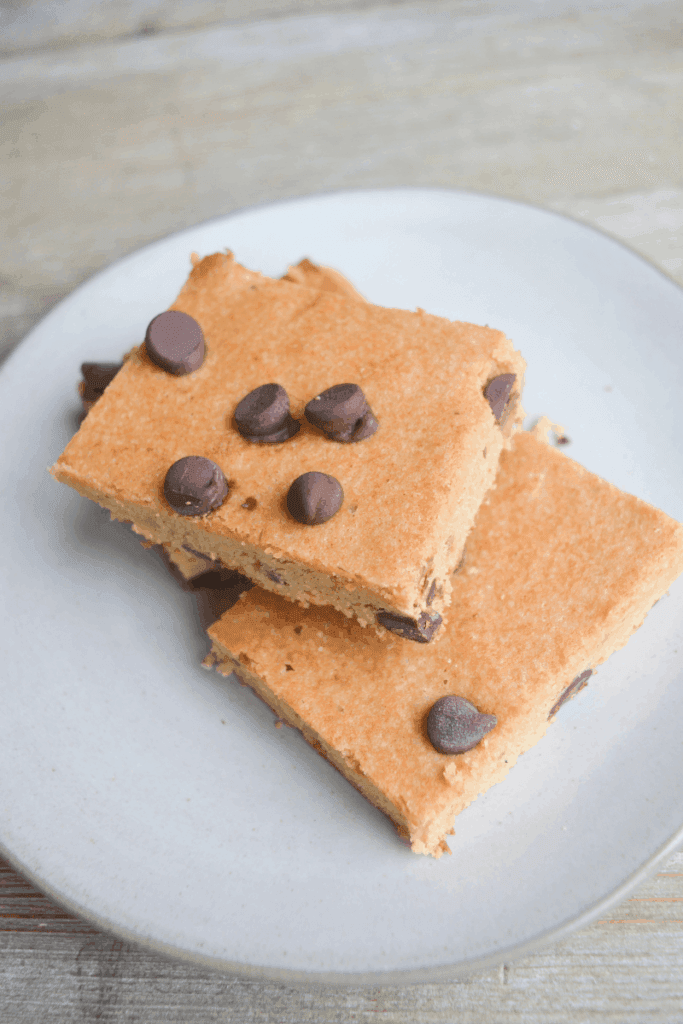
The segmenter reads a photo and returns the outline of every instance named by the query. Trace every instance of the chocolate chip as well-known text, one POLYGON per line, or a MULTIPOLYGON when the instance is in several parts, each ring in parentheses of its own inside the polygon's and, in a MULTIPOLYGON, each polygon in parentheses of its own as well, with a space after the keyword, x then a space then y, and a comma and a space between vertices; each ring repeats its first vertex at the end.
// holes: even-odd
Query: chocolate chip
POLYGON ((159 314, 148 325, 145 338, 145 345, 148 356, 157 365, 173 375, 183 375, 198 369, 203 363, 205 352, 204 336, 201 327, 194 318, 181 311, 171 310, 159 314))
POLYGON ((370 408, 361 388, 355 384, 339 384, 328 389, 309 402, 305 408, 305 415, 309 422, 323 431, 329 439, 343 443, 358 442, 374 435, 379 425, 370 408))
POLYGON ((591 668, 583 672, 573 680, 570 684, 561 694, 557 701, 551 709, 548 717, 552 718, 563 704, 586 686, 593 671, 591 668))
POLYGON ((516 375, 508 373, 497 376, 487 383, 483 393, 489 404, 496 420, 500 422, 505 408, 508 402, 513 387, 516 381, 516 375))
POLYGON ((308 525, 322 524, 334 516, 340 509, 344 499, 343 487, 335 477, 316 471, 303 474, 292 483, 287 494, 287 507, 291 516, 299 522, 308 525))
POLYGON ((235 411, 235 422, 240 433, 246 440, 257 443, 281 443, 293 437, 300 430, 300 424, 291 416, 289 398, 285 389, 280 384, 265 384, 254 389, 240 401, 235 411))
POLYGON ((240 588, 240 592, 250 589, 254 584, 236 570, 223 567, 209 570, 187 581, 192 590, 240 588))
POLYGON ((81 365, 81 371, 83 378, 78 387, 85 413, 87 413, 99 399, 123 365, 122 363, 104 363, 86 362, 81 365))
POLYGON ((450 695, 438 699, 430 710, 427 721, 427 731, 432 744, 438 752, 445 754, 461 754, 476 747, 483 737, 495 727, 498 719, 493 715, 480 713, 474 705, 460 696, 450 695))
POLYGON ((220 506, 227 496, 229 487, 222 471, 212 460, 199 456, 187 456, 174 463, 167 472, 164 483, 164 495, 169 505, 181 515, 202 515, 220 506))
POLYGON ((116 363, 106 362, 100 363, 90 362, 86 362, 81 365, 81 371, 85 386, 101 394, 114 378, 123 365, 121 362, 116 363))
POLYGON ((266 577, 274 583, 278 585, 286 585, 286 581, 275 571, 263 567, 263 571, 266 577))
POLYGON ((258 503, 256 499, 252 497, 248 497, 241 505, 242 508, 246 510, 251 511, 256 508, 258 503))
POLYGON ((379 611, 376 617, 378 624, 390 631, 406 639, 422 643, 429 643, 442 623, 442 617, 437 613, 422 612, 417 620, 410 617, 406 617, 385 611, 379 611))
POLYGON ((429 608, 433 601, 436 594, 437 586, 437 581, 438 580, 434 579, 431 585, 427 596, 426 603, 429 608))
POLYGON ((198 578, 199 586, 193 579, 192 588, 196 596, 199 615, 202 628, 207 629, 237 603, 242 593, 252 588, 254 584, 236 571, 222 569, 216 572, 209 572, 198 578))

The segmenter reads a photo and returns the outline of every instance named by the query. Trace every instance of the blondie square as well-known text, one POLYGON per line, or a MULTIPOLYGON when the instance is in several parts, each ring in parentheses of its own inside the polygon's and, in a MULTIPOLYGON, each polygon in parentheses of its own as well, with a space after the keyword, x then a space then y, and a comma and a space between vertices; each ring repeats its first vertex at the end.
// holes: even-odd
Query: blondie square
POLYGON ((430 645, 406 644, 392 635, 379 636, 327 608, 304 610, 256 587, 248 592, 208 630, 214 646, 206 662, 225 674, 234 672, 343 773, 371 802, 386 813, 416 852, 441 856, 456 815, 479 795, 504 778, 521 755, 542 737, 560 705, 586 684, 592 670, 623 645, 683 569, 683 527, 663 513, 607 483, 529 433, 518 433, 501 457, 497 483, 481 507, 466 546, 464 563, 455 576, 449 620, 430 645), (432 743, 439 740, 439 717, 429 712, 445 697, 465 698, 474 713, 462 720, 466 740, 480 741, 465 753, 442 753, 432 743))
POLYGON ((198 260, 173 309, 175 335, 158 336, 161 316, 152 321, 144 344, 129 354, 52 470, 55 477, 103 505, 151 542, 239 570, 256 583, 300 603, 330 605, 362 622, 423 642, 433 637, 451 597, 451 578, 480 503, 493 482, 501 452, 523 415, 519 401, 525 363, 502 332, 426 315, 377 307, 318 282, 314 266, 295 269, 304 283, 272 280, 242 267, 227 253, 198 260), (275 389, 265 405, 252 396, 275 389))

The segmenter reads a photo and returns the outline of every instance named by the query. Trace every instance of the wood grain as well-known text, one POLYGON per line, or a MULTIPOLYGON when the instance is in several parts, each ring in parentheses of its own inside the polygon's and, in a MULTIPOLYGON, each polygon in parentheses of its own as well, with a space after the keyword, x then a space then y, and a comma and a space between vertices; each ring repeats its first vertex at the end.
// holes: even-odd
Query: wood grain
POLYGON ((301 16, 75 46, 57 52, 46 50, 0 61, 0 97, 4 110, 0 171, 7 184, 2 205, 7 243, 0 256, 5 352, 50 305, 97 269, 167 233, 238 208, 307 193, 344 188, 406 184, 463 187, 549 204, 568 200, 681 189, 682 6, 675 0, 658 3, 595 1, 586 9, 558 0, 538 6, 525 0, 511 0, 503 6, 446 1, 301 16))
POLYGON ((626 1024, 672 1024, 681 1020, 681 964, 683 956, 683 853, 678 853, 609 920, 600 921, 538 954, 446 984, 387 989, 288 988, 277 984, 248 981, 169 960, 97 932, 54 907, 6 865, 0 862, 0 887, 3 915, 0 919, 0 1003, 3 1024, 23 1024, 28 1020, 56 1024, 74 1020, 160 1024, 199 1024, 209 1020, 288 1024, 382 1019, 403 1024, 451 1024, 456 1021, 477 1024, 557 1024, 604 1021, 626 1024))

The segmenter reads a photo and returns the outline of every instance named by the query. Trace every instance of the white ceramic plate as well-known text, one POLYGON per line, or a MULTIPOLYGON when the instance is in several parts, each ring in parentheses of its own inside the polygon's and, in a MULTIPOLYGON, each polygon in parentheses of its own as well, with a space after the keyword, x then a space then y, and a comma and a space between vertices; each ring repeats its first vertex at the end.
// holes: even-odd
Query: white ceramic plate
POLYGON ((46 474, 73 429, 79 363, 85 359, 116 359, 140 338, 149 319, 172 302, 189 269, 189 255, 230 247, 244 264, 276 276, 304 255, 342 270, 372 301, 495 325, 512 337, 530 364, 524 403, 530 415, 546 413, 566 426, 572 458, 683 520, 683 451, 680 441, 683 292, 661 273, 613 240, 561 216, 502 199, 448 191, 402 189, 311 197, 226 217, 160 241, 97 275, 54 310, 14 354, 0 376, 3 554, 0 704, 0 835, 6 856, 50 895, 106 930, 176 955, 261 977, 297 982, 375 983, 441 980, 525 951, 603 913, 683 838, 683 671, 683 580, 658 604, 626 649, 615 655, 511 774, 458 818, 451 855, 438 861, 413 855, 397 841, 392 827, 292 730, 274 728, 274 716, 249 690, 199 668, 207 647, 189 597, 175 586, 153 552, 145 552, 129 530, 46 474))

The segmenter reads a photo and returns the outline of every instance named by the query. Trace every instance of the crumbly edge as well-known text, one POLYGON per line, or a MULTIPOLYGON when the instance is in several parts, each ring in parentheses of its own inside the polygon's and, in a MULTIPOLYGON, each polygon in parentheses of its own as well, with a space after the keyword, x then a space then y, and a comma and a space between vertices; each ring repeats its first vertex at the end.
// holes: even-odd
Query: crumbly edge
MULTIPOLYGON (((186 517, 167 516, 162 523, 160 514, 130 506, 111 497, 104 497, 56 465, 51 471, 56 479, 71 486, 79 493, 106 508, 114 519, 131 524, 134 531, 152 544, 162 544, 171 558, 175 552, 190 548, 194 554, 227 568, 236 569, 260 586, 304 607, 312 605, 332 606, 349 618, 355 617, 361 625, 374 627, 380 635, 386 631, 376 623, 376 614, 383 610, 395 615, 415 617, 415 608, 407 609, 387 600, 370 590, 340 576, 333 577, 295 562, 280 559, 243 541, 201 531, 193 531, 186 517), (278 584, 268 576, 268 572, 276 573, 284 583, 278 584), (210 551, 199 550, 208 542, 213 546, 210 551)), ((440 591, 428 611, 438 611, 450 602, 451 592, 450 573, 444 573, 440 591)), ((455 560, 451 554, 449 559, 456 567, 461 557, 461 551, 455 560)), ((434 573, 433 565, 424 571, 434 573)))
MULTIPOLYGON (((279 558, 244 541, 193 530, 187 519, 167 517, 163 528, 158 515, 150 512, 144 518, 139 507, 131 508, 112 498, 107 499, 61 471, 58 465, 52 469, 55 477, 108 509, 114 519, 132 523, 133 530, 151 543, 163 545, 167 555, 186 579, 218 566, 237 569, 259 586, 305 607, 312 605, 332 606, 348 617, 354 617, 364 626, 373 626, 380 635, 386 631, 377 624, 376 617, 379 611, 416 618, 424 611, 440 613, 445 624, 452 595, 451 576, 463 559, 464 547, 454 552, 450 537, 443 548, 424 564, 419 585, 422 600, 407 607, 341 576, 331 576, 302 564, 279 558), (434 581, 436 585, 432 602, 428 604, 426 598, 434 581), (209 541, 213 550, 199 550, 209 541), (281 584, 271 577, 272 572, 282 579, 281 584)), ((507 420, 502 426, 502 448, 508 448, 525 415, 516 393, 507 420)), ((482 463, 480 482, 486 495, 495 483, 497 459, 482 463)), ((470 518, 477 516, 475 508, 470 518)))
POLYGON ((414 828, 402 813, 370 779, 354 764, 352 757, 345 757, 329 744, 298 715, 290 706, 279 699, 268 686, 266 682, 247 668, 244 663, 214 641, 210 652, 203 663, 205 668, 214 668, 226 677, 233 673, 245 684, 251 687, 257 695, 270 707, 280 720, 300 731, 308 743, 327 760, 367 799, 378 809, 387 815, 394 825, 402 841, 409 843, 413 852, 427 854, 436 858, 451 851, 443 837, 448 831, 445 827, 439 831, 440 837, 428 848, 425 842, 415 834, 414 828))

